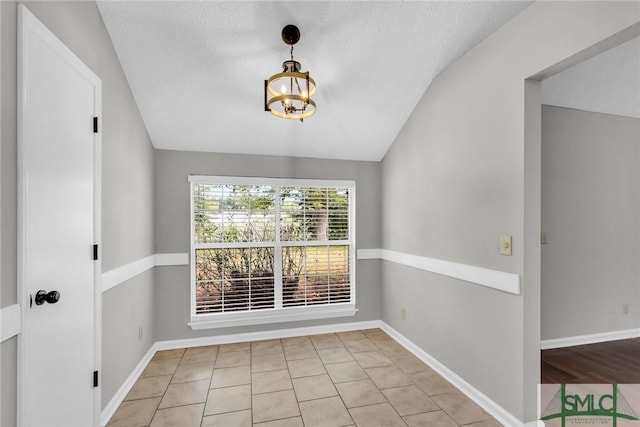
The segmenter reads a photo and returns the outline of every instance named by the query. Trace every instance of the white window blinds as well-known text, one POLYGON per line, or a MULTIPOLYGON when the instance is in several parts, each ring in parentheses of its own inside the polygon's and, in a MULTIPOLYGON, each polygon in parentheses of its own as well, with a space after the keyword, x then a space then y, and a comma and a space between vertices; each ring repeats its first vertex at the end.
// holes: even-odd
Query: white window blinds
POLYGON ((192 275, 192 318, 235 312, 354 303, 354 232, 353 222, 355 183, 348 181, 339 182, 192 176, 190 180, 191 191, 192 275))

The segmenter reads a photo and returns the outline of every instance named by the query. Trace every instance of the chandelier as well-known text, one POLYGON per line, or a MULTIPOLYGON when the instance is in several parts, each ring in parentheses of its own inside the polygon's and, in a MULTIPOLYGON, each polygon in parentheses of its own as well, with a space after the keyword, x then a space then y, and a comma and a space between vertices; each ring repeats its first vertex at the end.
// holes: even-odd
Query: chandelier
POLYGON ((316 112, 316 104, 312 98, 316 89, 315 81, 310 77, 309 72, 302 72, 300 63, 293 59, 293 45, 299 41, 300 35, 299 29, 294 25, 288 25, 283 28, 281 35, 283 42, 290 46, 290 59, 283 62, 283 71, 273 75, 265 82, 264 98, 265 102, 265 110, 278 117, 288 119, 298 119, 302 121, 316 112))

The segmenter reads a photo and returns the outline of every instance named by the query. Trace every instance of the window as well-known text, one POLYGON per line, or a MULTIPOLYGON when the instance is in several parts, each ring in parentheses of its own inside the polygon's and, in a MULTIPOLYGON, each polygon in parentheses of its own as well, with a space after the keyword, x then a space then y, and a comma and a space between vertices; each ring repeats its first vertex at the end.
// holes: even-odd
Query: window
POLYGON ((191 206, 191 325, 194 329, 355 315, 355 231, 354 227, 355 185, 354 181, 330 181, 200 176, 190 176, 191 206))

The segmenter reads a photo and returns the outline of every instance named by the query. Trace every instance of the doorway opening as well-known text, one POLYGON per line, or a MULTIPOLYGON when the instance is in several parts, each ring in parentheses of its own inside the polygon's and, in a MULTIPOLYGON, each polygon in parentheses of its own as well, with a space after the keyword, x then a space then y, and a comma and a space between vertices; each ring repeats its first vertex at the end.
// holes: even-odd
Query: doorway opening
MULTIPOLYGON (((637 261, 640 257, 640 37, 636 37, 571 67, 541 82, 542 107, 541 164, 541 314, 542 382, 561 383, 618 383, 621 379, 614 373, 628 364, 625 355, 640 358, 640 342, 613 343, 617 340, 640 336, 640 268, 637 261), (582 346, 611 341, 610 345, 582 346)), ((640 382, 640 374, 634 376, 632 362, 624 383, 635 377, 640 382)))

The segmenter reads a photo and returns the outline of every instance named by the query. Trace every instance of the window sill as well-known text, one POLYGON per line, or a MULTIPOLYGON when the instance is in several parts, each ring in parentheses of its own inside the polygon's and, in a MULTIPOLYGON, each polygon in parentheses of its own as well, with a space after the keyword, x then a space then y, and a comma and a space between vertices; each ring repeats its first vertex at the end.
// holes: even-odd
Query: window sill
POLYGON ((354 316, 358 310, 353 304, 341 304, 337 305, 314 307, 297 307, 277 309, 262 310, 250 312, 235 313, 224 313, 208 315, 202 315, 191 319, 188 324, 193 330, 197 330, 241 326, 310 320, 354 316))

